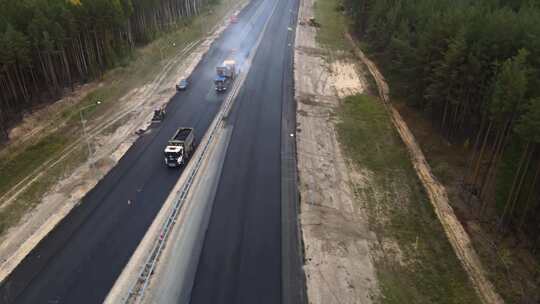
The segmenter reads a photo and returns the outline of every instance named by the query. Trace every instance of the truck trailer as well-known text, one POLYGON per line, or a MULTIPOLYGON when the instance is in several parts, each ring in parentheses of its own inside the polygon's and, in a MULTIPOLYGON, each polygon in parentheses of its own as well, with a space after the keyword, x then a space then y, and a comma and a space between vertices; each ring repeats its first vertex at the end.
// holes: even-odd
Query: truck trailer
POLYGON ((216 67, 216 71, 217 75, 216 79, 214 81, 215 87, 217 92, 223 92, 227 90, 229 86, 232 82, 236 75, 236 64, 234 60, 225 60, 222 65, 216 67))
POLYGON ((216 67, 216 71, 218 76, 234 79, 236 75, 236 64, 234 60, 225 60, 220 66, 216 67))
POLYGON ((165 159, 165 164, 169 167, 177 167, 185 165, 189 159, 192 155, 195 149, 194 141, 195 141, 193 128, 186 128, 180 127, 175 133, 173 137, 169 140, 167 145, 164 151, 165 159))

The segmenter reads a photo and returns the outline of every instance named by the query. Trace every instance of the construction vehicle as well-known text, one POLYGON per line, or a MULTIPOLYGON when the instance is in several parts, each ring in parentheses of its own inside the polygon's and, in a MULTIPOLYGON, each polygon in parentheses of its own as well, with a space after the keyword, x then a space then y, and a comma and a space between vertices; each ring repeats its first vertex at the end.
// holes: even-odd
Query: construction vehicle
POLYGON ((177 167, 185 165, 192 155, 195 149, 194 128, 186 128, 180 127, 175 133, 173 137, 169 140, 167 145, 164 151, 165 159, 165 164, 169 167, 177 167))
POLYGON ((166 113, 164 107, 160 107, 154 110, 154 114, 152 118, 152 123, 158 123, 162 121, 165 117, 166 113))
POLYGON ((225 60, 222 65, 216 67, 217 76, 214 82, 216 87, 216 91, 221 92, 226 91, 228 87, 236 75, 236 64, 234 60, 225 60))
POLYGON ((216 67, 216 71, 218 76, 234 79, 236 75, 236 64, 234 60, 225 60, 221 66, 216 67))
POLYGON ((186 90, 189 84, 188 80, 186 79, 181 79, 179 83, 176 86, 177 91, 181 91, 186 90))

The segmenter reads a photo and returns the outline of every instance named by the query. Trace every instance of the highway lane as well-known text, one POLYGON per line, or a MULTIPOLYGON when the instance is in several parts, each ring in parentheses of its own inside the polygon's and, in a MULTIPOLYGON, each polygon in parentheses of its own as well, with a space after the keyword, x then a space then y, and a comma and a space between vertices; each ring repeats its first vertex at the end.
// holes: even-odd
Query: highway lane
POLYGON ((243 87, 240 92, 229 120, 233 129, 214 203, 192 291, 191 304, 250 303, 282 303, 281 193, 281 122, 283 102, 292 100, 292 41, 295 17, 298 6, 298 0, 273 0, 278 1, 275 13, 270 21, 243 87))
POLYGON ((0 286, 0 303, 100 303, 104 298, 134 251, 180 175, 182 170, 170 170, 164 166, 162 152, 167 141, 178 126, 194 126, 198 137, 202 137, 219 108, 224 96, 214 94, 212 81, 215 74, 215 67, 230 55, 232 49, 236 49, 235 55, 239 60, 252 47, 262 26, 266 10, 257 10, 261 0, 253 0, 239 16, 239 22, 224 32, 207 53, 190 78, 192 85, 187 91, 176 95, 167 106, 168 116, 162 124, 141 136, 111 172, 84 198, 82 203, 45 238, 0 286))

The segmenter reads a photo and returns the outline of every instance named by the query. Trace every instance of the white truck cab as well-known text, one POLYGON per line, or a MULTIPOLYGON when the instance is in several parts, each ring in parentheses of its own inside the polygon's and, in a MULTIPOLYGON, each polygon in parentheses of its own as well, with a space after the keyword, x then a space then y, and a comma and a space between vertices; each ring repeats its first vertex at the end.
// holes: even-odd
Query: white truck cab
POLYGON ((193 153, 194 151, 194 133, 193 128, 179 128, 174 135, 169 141, 167 145, 164 150, 164 156, 165 164, 169 167, 177 167, 185 165, 193 153))

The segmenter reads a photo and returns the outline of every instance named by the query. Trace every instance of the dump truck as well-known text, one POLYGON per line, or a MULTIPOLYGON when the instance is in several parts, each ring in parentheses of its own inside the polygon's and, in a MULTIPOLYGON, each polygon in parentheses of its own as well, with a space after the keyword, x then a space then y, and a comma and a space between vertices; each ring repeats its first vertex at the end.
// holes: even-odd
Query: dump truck
POLYGON ((194 129, 181 127, 182 128, 178 128, 173 137, 169 140, 167 145, 164 151, 165 159, 165 164, 169 167, 177 167, 185 165, 192 155, 195 149, 195 144, 194 129))
POLYGON ((225 60, 220 66, 216 67, 216 71, 218 76, 225 77, 225 78, 234 79, 236 75, 236 64, 234 60, 225 60))
POLYGON ((226 91, 229 85, 230 81, 230 79, 222 76, 218 76, 214 79, 215 89, 218 92, 222 92, 226 91))
POLYGON ((162 121, 165 118, 166 112, 164 108, 165 107, 160 107, 154 110, 154 114, 152 118, 152 123, 158 123, 162 121))
POLYGON ((225 60, 222 65, 216 67, 217 76, 214 81, 215 87, 217 92, 222 92, 226 91, 232 82, 236 75, 236 65, 234 60, 225 60))

